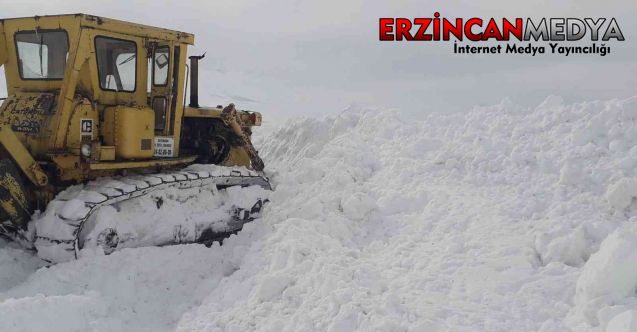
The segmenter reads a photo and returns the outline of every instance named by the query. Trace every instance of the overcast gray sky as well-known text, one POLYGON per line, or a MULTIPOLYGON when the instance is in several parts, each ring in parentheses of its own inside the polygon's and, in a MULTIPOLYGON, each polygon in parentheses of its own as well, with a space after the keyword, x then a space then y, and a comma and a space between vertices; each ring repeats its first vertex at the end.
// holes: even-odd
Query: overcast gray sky
POLYGON ((351 104, 399 109, 409 116, 420 116, 429 112, 455 112, 467 110, 476 105, 494 104, 507 97, 520 104, 534 106, 550 94, 563 96, 567 101, 577 101, 637 96, 637 0, 584 1, 580 0, 547 0, 518 2, 506 0, 418 1, 318 1, 290 0, 274 1, 252 0, 217 1, 99 1, 73 0, 57 1, 3 1, 1 17, 9 17, 81 12, 191 32, 196 35, 196 45, 189 54, 208 52, 202 65, 201 102, 212 105, 234 101, 241 107, 263 112, 266 117, 280 118, 298 115, 318 116, 339 111, 351 104), (569 57, 545 55, 540 57, 501 55, 477 56, 453 55, 451 43, 378 42, 378 17, 431 17, 436 10, 446 17, 616 17, 627 40, 623 43, 611 42, 612 53, 604 57, 594 55, 569 57))

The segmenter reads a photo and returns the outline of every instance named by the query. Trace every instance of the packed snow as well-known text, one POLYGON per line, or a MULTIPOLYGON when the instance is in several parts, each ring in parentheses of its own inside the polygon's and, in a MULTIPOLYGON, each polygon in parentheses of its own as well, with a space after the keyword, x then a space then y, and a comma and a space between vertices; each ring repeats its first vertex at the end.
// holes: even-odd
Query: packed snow
POLYGON ((197 245, 126 249, 107 255, 89 251, 77 260, 48 267, 30 253, 5 242, 0 250, 0 331, 476 331, 637 331, 637 98, 565 104, 559 97, 550 97, 532 110, 505 101, 492 107, 478 107, 464 114, 426 116, 425 120, 405 120, 398 111, 351 108, 326 119, 297 118, 258 129, 255 142, 265 160, 274 188, 261 218, 245 226, 242 232, 211 248, 197 245))

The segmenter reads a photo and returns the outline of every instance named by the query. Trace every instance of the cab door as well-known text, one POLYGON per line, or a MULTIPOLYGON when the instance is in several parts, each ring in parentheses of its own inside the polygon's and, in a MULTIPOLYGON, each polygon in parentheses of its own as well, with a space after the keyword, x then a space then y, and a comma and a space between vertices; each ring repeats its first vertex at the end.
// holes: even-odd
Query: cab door
POLYGON ((177 84, 178 80, 175 76, 179 73, 177 72, 174 59, 179 59, 179 47, 171 44, 173 43, 151 43, 150 56, 149 77, 151 90, 150 91, 150 106, 153 110, 155 114, 155 157, 166 158, 175 157, 175 143, 174 134, 177 84))

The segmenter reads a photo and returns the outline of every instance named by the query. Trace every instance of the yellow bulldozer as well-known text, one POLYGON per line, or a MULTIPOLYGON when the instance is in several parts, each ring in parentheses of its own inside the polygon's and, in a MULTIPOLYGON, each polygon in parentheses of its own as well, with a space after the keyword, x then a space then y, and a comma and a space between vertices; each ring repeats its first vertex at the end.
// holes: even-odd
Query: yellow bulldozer
MULTIPOLYGON (((201 107, 198 103, 198 63, 204 56, 190 56, 188 65, 187 47, 195 42, 192 34, 83 14, 72 14, 5 19, 0 20, 0 66, 4 66, 7 94, 0 107, 0 234, 36 250, 39 256, 52 262, 66 261, 77 257, 81 250, 89 247, 111 252, 122 247, 210 241, 236 231, 259 214, 267 195, 258 190, 250 191, 248 203, 237 204, 221 202, 199 212, 196 222, 184 225, 173 222, 168 235, 142 239, 129 226, 118 226, 97 211, 108 207, 115 210, 140 208, 139 204, 153 204, 161 215, 171 214, 161 209, 183 205, 186 199, 207 194, 221 196, 231 188, 271 188, 263 172, 264 164, 251 142, 251 127, 261 125, 261 113, 237 110, 234 106, 201 107), (184 97, 189 89, 189 105, 184 97), (125 235, 121 227, 129 229, 125 235)), ((224 197, 237 197, 236 193, 226 193, 224 197)), ((139 222, 131 216, 127 222, 139 222)))

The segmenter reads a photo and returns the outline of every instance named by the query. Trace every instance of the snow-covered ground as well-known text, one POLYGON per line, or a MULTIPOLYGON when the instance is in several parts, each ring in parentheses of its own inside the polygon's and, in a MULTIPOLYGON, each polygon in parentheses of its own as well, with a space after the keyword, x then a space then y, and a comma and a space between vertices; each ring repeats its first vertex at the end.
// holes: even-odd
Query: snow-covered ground
POLYGON ((334 117, 323 119, 298 119, 260 129, 256 141, 276 189, 262 217, 220 246, 185 245, 172 247, 127 249, 108 256, 89 253, 77 260, 47 268, 30 254, 5 243, 0 250, 0 331, 461 331, 637 331, 637 201, 637 98, 564 105, 559 98, 551 97, 534 109, 523 109, 506 100, 501 104, 451 116, 431 115, 421 122, 406 121, 395 111, 349 109, 334 117))

